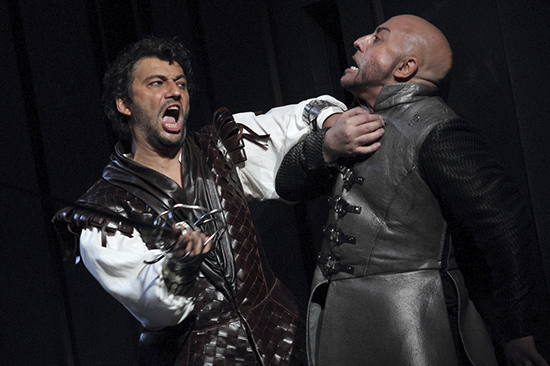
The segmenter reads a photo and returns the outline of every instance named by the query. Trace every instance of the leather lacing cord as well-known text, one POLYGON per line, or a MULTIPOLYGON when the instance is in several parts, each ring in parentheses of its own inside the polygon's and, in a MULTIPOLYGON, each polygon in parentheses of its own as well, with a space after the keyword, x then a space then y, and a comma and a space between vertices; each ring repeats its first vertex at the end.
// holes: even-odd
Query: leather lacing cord
POLYGON ((102 245, 103 247, 107 247, 107 238, 106 240, 107 233, 106 229, 107 227, 107 223, 109 222, 106 222, 101 228, 101 239, 102 245))
POLYGON ((259 146, 265 150, 269 147, 267 142, 263 142, 260 140, 266 140, 271 136, 268 134, 260 135, 247 126, 239 123, 237 123, 237 124, 239 128, 239 133, 238 135, 239 139, 242 138, 247 140, 259 146), (245 134, 243 133, 243 130, 245 130, 249 133, 245 134))

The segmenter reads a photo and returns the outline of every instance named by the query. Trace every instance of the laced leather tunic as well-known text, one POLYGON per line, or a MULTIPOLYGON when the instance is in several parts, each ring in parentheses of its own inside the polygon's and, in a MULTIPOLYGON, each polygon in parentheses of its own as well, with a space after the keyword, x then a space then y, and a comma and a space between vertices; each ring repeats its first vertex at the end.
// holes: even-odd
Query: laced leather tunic
POLYGON ((301 365, 304 358, 304 325, 293 296, 273 274, 263 254, 234 164, 245 159, 237 126, 227 109, 216 112, 214 119, 222 136, 215 127, 207 126, 185 140, 181 157, 183 189, 170 179, 125 157, 119 144, 99 181, 71 207, 61 210, 53 220, 57 225, 78 234, 81 229, 94 226, 102 229, 104 246, 105 236, 116 229, 129 236, 135 226, 149 249, 156 248, 151 227, 154 217, 178 203, 201 206, 211 209, 221 208, 227 229, 201 265, 193 289, 197 295, 193 312, 178 325, 157 331, 143 330, 140 340, 140 365, 301 365))

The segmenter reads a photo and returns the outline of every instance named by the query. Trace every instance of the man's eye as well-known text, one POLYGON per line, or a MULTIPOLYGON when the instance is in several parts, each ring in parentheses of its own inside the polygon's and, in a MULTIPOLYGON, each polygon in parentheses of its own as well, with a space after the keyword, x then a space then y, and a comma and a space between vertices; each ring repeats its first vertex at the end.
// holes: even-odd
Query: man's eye
POLYGON ((186 89, 187 88, 187 84, 183 82, 181 83, 177 83, 178 87, 182 89, 186 89))
POLYGON ((158 81, 152 81, 149 85, 153 86, 157 86, 162 84, 162 81, 156 80, 158 81))
POLYGON ((374 39, 373 42, 376 42, 380 40, 380 38, 378 36, 374 35, 374 39))

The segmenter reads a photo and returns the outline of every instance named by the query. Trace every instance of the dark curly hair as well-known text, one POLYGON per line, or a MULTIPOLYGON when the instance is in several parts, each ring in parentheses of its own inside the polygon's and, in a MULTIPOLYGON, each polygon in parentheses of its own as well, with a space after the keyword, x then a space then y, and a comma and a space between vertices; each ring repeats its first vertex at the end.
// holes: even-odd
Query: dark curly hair
POLYGON ((103 95, 102 100, 104 107, 104 111, 113 124, 113 128, 121 140, 126 141, 130 141, 130 133, 128 123, 128 116, 124 115, 117 110, 116 99, 120 97, 126 99, 130 99, 133 97, 131 88, 134 78, 133 73, 136 63, 143 58, 154 57, 171 63, 177 62, 182 69, 187 79, 188 89, 190 89, 190 80, 192 73, 189 51, 178 41, 174 39, 167 39, 150 36, 125 48, 117 57, 108 68, 105 74, 103 82, 103 95))

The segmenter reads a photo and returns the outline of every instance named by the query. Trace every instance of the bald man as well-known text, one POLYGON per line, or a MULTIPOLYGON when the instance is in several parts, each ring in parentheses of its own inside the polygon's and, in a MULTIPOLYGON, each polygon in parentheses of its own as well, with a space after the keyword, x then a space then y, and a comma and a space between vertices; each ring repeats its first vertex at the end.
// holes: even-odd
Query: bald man
POLYGON ((470 241, 482 250, 492 270, 492 280, 501 332, 507 341, 506 350, 509 365, 548 365, 536 350, 533 338, 536 305, 529 249, 534 239, 530 211, 523 201, 518 190, 491 155, 485 141, 471 125, 456 115, 438 95, 439 88, 446 80, 452 66, 452 53, 446 38, 435 26, 417 16, 403 15, 389 19, 372 33, 355 41, 354 66, 347 69, 341 79, 341 85, 360 99, 364 107, 349 110, 340 116, 331 128, 312 133, 287 154, 277 176, 277 192, 285 199, 295 201, 330 192, 330 212, 314 278, 308 310, 308 353, 310 364, 315 366, 398 365, 440 366, 467 365, 497 365, 489 336, 482 320, 468 297, 463 277, 454 259, 453 248, 470 241), (386 125, 384 133, 373 131, 356 117, 369 112, 380 114, 386 125), (381 135, 381 145, 363 146, 365 133, 381 135))

